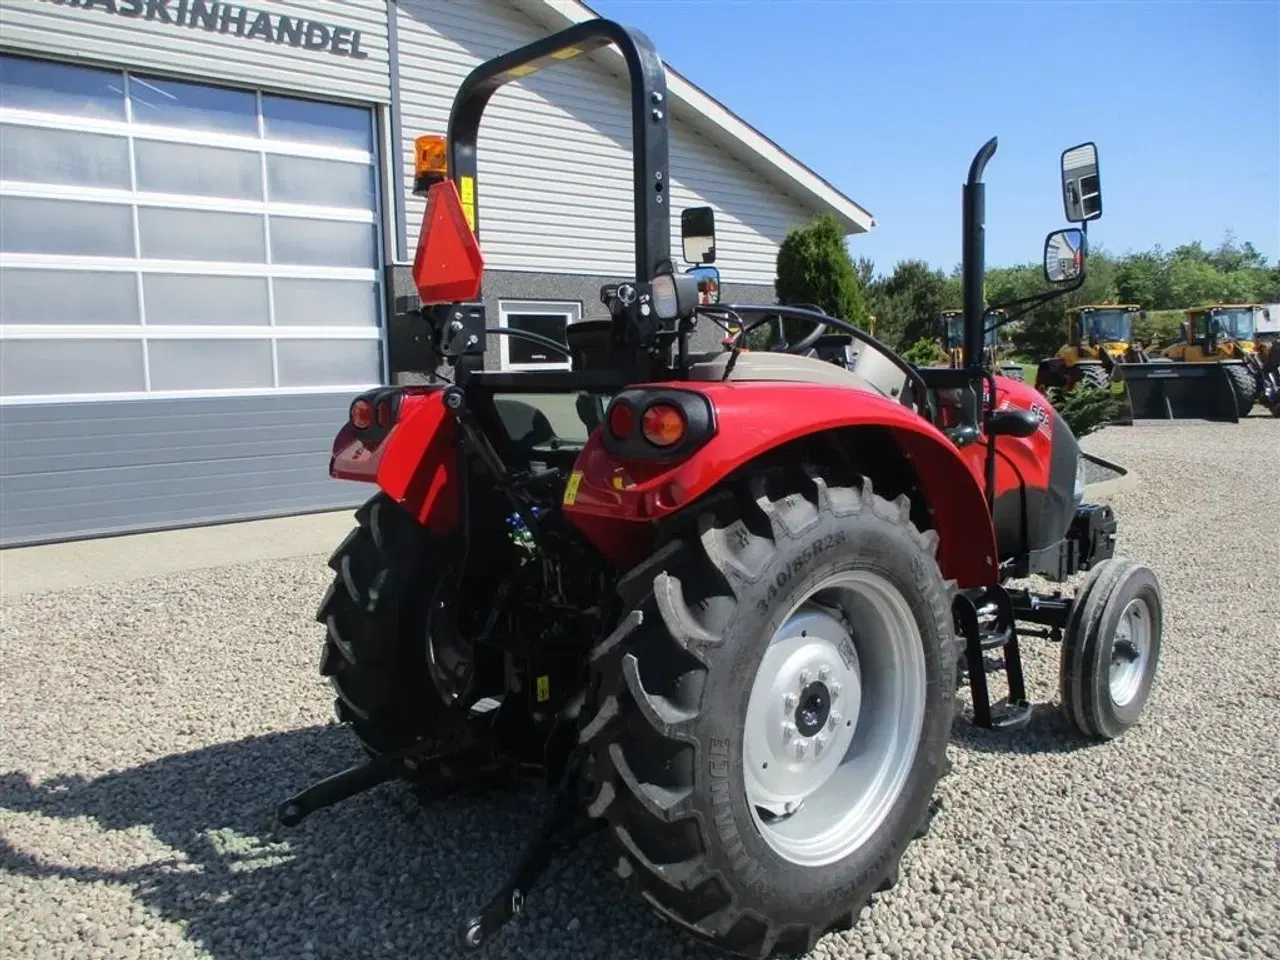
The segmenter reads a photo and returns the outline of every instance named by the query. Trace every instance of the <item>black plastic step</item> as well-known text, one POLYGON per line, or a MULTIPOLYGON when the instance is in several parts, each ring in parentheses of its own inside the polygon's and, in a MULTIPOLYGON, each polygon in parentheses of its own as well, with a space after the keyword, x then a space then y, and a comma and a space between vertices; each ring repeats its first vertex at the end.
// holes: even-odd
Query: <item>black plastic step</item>
POLYGON ((1003 730, 1024 727, 1029 723, 1033 713, 1033 705, 1024 699, 1010 703, 1004 703, 991 709, 990 727, 1003 730))
POLYGON ((1014 636, 1014 630, 1010 627, 1006 627, 1000 630, 985 632, 980 635, 980 648, 985 651, 1002 648, 1008 645, 1014 636))

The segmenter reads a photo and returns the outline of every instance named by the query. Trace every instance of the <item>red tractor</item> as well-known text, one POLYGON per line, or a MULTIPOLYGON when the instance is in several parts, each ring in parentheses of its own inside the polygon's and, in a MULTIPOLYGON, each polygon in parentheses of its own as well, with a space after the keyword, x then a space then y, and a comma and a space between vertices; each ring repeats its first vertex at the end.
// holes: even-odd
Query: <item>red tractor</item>
MULTIPOLYGON (((618 846, 619 872, 662 917, 727 952, 759 957, 806 951, 824 932, 852 925, 871 896, 894 885, 905 848, 928 830, 964 683, 978 728, 1016 728, 1030 717, 1018 645, 1029 634, 1061 643, 1060 706, 1081 736, 1109 741, 1139 721, 1156 670, 1162 639, 1161 586, 1146 565, 1114 557, 1117 524, 1111 508, 1084 502, 1083 455, 1067 425, 1031 386, 983 367, 986 323, 1080 287, 1085 269, 1034 298, 983 306, 983 170, 997 148, 993 138, 975 156, 964 191, 965 361, 957 368, 915 368, 860 328, 810 307, 719 304, 714 294, 714 220, 704 207, 682 216, 686 271, 671 259, 665 69, 647 37, 608 20, 591 20, 478 66, 459 87, 444 142, 422 144, 419 185, 429 196, 415 269, 424 328, 448 381, 379 388, 356 398, 334 444, 330 474, 375 488, 330 561, 335 576, 316 617, 327 629, 319 670, 336 690, 336 709, 370 757, 281 804, 284 824, 392 778, 432 791, 528 775, 555 793, 554 811, 501 891, 461 927, 461 944, 476 949, 517 913, 553 851, 593 827, 606 828, 618 846), (634 143, 635 275, 601 290, 608 316, 570 324, 565 343, 485 323, 476 145, 484 105, 501 85, 610 43, 621 49, 630 72, 634 143), (487 335, 527 336, 572 358, 570 371, 505 373, 482 369, 487 335), (814 332, 774 350, 741 350, 754 325, 811 321, 814 332), (1059 581, 1088 571, 1074 598, 1013 588, 1032 574, 1059 581), (699 321, 735 331, 726 347, 695 353, 689 336, 699 321), (833 336, 853 346, 846 363, 813 354, 833 336), (993 703, 987 679, 1001 670, 1008 695, 993 703)), ((1083 245, 1087 222, 1102 214, 1093 144, 1063 153, 1064 201, 1072 228, 1045 246, 1083 245)))

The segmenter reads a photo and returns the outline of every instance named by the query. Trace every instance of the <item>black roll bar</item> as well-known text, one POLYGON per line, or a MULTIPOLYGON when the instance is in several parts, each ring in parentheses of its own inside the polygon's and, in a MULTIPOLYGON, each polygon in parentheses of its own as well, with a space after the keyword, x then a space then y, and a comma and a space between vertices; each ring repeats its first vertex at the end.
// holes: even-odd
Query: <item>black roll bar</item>
POLYGON ((481 235, 477 184, 477 145, 480 122, 489 99, 504 85, 611 44, 618 46, 626 61, 631 92, 636 282, 648 282, 670 258, 671 232, 667 88, 664 65, 651 41, 643 33, 603 18, 583 22, 478 65, 463 81, 455 96, 448 127, 449 175, 456 182, 475 233, 481 235))

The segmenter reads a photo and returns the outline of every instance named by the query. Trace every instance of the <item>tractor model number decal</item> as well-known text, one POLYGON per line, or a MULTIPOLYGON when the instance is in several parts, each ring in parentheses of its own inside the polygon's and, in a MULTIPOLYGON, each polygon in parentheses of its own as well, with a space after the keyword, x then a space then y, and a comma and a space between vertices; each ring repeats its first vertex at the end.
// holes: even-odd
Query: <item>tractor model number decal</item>
POLYGON ((536 696, 537 702, 542 703, 550 700, 550 679, 548 675, 541 675, 536 678, 536 696))
POLYGON ((827 550, 846 541, 845 531, 837 531, 823 536, 805 548, 780 569, 769 584, 766 595, 757 601, 756 608, 759 614, 765 614, 782 589, 798 574, 802 572, 813 560, 827 550))
POLYGON ((583 473, 580 471, 573 471, 566 485, 563 497, 563 505, 570 506, 575 503, 579 487, 583 478, 583 473))
POLYGON ((1052 427, 1047 408, 1037 402, 1033 402, 1030 406, 1030 410, 1036 417, 1040 424, 1039 429, 1047 437, 1051 437, 1052 427))

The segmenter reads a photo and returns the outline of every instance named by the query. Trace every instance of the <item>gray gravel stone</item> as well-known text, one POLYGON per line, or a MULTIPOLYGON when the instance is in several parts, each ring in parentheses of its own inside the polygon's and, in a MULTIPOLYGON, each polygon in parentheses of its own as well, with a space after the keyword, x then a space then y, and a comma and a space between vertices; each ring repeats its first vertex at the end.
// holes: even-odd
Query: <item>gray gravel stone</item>
MULTIPOLYGON (((545 806, 516 794, 420 809, 395 785, 370 792, 286 832, 272 824, 274 804, 310 781, 360 758, 351 738, 332 725, 327 689, 316 675, 319 629, 310 618, 329 578, 324 555, 11 598, 0 609, 0 957, 246 960, 451 957, 457 925, 493 890, 545 806)), ((1033 699, 1044 705, 1025 734, 991 734, 956 722, 955 773, 940 790, 944 805, 929 836, 909 851, 899 887, 877 898, 856 929, 825 936, 813 958, 1259 958, 1280 956, 1280 528, 1280 421, 1256 416, 1238 425, 1112 427, 1085 439, 1085 448, 1135 470, 1140 484, 1113 497, 1121 522, 1120 552, 1150 562, 1162 579, 1167 607, 1165 658, 1143 725, 1117 743, 1092 747, 1068 736, 1056 710, 1057 650, 1031 640, 1024 650, 1033 699)), ((651 917, 614 876, 616 853, 598 836, 570 859, 559 859, 531 898, 528 920, 512 925, 485 954, 494 957, 706 960, 712 955, 651 917)))

